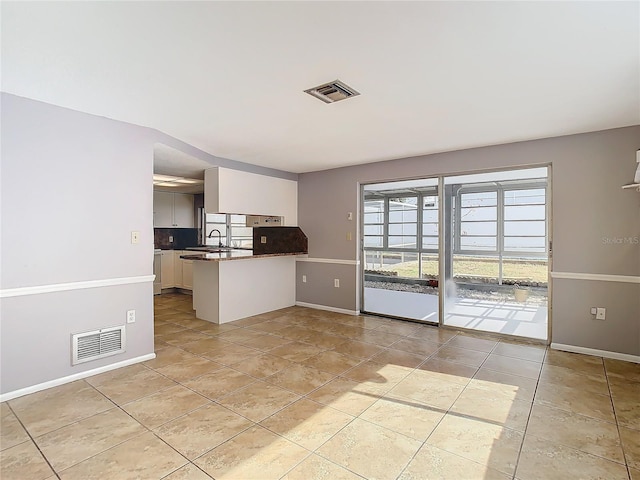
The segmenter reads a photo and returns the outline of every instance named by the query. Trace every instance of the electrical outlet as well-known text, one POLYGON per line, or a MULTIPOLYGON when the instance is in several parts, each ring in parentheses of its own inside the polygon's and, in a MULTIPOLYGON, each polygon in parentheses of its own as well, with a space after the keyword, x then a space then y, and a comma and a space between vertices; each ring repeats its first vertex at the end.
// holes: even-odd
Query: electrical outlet
POLYGON ((353 214, 352 212, 348 212, 347 217, 347 218, 349 221, 353 220, 353 214))
POLYGON ((173 236, 169 236, 169 243, 173 243, 173 238, 174 238, 173 236))
POLYGON ((596 319, 601 320, 605 320, 606 316, 606 309, 604 308, 598 307, 596 313, 596 319))
POLYGON ((347 241, 351 241, 352 239, 352 234, 351 232, 347 232, 346 237, 347 241))
POLYGON ((132 231, 131 234, 131 244, 138 244, 139 242, 140 236, 140 232, 138 231, 132 231))
POLYGON ((339 289, 340 285, 339 279, 334 279, 334 287, 339 289))
POLYGON ((305 283, 307 282, 307 277, 306 275, 302 275, 302 282, 305 283))
POLYGON ((261 236, 261 240, 260 238, 261 244, 266 244, 267 242, 267 237, 265 236, 261 236))
POLYGON ((128 310, 127 313, 127 323, 134 323, 136 320, 135 314, 136 314, 135 310, 128 310))

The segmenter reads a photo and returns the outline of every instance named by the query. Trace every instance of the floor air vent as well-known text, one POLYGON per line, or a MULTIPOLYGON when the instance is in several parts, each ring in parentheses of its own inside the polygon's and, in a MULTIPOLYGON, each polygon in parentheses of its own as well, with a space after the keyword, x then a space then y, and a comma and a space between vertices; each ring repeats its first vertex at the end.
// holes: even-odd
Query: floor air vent
POLYGON ((94 360, 124 352, 126 343, 125 326, 114 327, 72 335, 72 365, 94 360))
POLYGON ((321 100, 326 103, 332 103, 355 96, 360 95, 357 91, 338 80, 333 81, 310 89, 305 90, 305 92, 321 100))

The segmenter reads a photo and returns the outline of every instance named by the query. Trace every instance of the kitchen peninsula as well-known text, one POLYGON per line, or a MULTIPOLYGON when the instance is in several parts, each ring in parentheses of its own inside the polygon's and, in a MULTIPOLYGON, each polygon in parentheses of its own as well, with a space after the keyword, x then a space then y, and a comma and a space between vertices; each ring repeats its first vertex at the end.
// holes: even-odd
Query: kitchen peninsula
POLYGON ((308 253, 306 236, 296 227, 268 227, 254 230, 254 250, 216 250, 210 253, 196 253, 182 256, 183 259, 193 260, 193 306, 198 318, 211 322, 220 324, 263 313, 295 305, 296 273, 296 256, 308 253))

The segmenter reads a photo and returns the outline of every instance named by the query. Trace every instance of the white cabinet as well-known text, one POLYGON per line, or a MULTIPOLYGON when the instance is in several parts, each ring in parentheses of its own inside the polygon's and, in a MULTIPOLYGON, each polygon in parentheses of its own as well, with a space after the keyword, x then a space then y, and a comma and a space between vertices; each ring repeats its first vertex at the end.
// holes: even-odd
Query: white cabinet
POLYGON ((193 260, 182 260, 182 283, 184 289, 193 290, 193 260))
POLYGON ((174 219, 175 227, 190 228, 194 228, 194 195, 176 193, 174 196, 174 219))
POLYGON ((153 202, 153 206, 154 218, 153 216, 154 227, 169 228, 194 228, 194 196, 189 194, 154 191, 153 202))
POLYGON ((175 286, 174 259, 174 250, 163 250, 161 253, 161 284, 162 288, 172 288, 175 286))
POLYGON ((173 227, 173 214, 174 194, 162 192, 154 192, 153 199, 153 211, 154 215, 153 219, 154 227, 173 227))
MULTIPOLYGON (((180 258, 181 256, 186 255, 193 254, 193 251, 173 250, 172 278, 171 276, 172 283, 170 287, 180 288, 187 290, 192 290, 193 286, 193 261, 180 258)), ((164 282, 164 274, 163 277, 163 288, 169 288, 169 286, 165 287, 164 282)))
POLYGON ((174 286, 179 288, 183 287, 182 283, 183 267, 183 260, 179 257, 185 253, 181 250, 174 250, 174 286))
POLYGON ((283 216, 285 226, 297 226, 297 181, 273 177, 220 167, 213 167, 205 171, 205 212, 210 213, 229 213, 253 215, 283 216))

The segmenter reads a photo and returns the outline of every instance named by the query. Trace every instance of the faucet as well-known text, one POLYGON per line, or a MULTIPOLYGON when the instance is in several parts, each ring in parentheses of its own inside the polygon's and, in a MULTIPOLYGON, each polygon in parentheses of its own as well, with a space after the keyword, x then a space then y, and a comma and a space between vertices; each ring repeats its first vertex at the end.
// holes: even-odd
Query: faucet
POLYGON ((223 245, 221 241, 221 232, 217 229, 213 229, 208 235, 208 236, 206 237, 211 238, 213 233, 216 232, 218 233, 218 239, 219 241, 218 246, 219 248, 223 247, 223 245))

